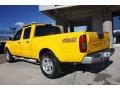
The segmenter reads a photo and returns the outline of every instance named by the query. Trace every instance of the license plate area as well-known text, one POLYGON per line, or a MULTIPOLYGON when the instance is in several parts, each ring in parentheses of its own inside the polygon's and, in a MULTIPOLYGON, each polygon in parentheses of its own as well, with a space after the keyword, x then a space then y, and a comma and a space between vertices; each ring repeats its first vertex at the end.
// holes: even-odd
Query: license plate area
POLYGON ((110 52, 104 52, 103 55, 103 57, 110 57, 110 52))

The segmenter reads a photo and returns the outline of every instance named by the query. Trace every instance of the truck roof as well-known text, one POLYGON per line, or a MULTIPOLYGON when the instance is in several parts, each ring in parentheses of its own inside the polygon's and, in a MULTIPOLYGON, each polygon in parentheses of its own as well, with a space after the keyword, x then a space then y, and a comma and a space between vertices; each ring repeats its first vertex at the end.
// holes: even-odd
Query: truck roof
POLYGON ((46 25, 51 26, 60 26, 58 25, 47 24, 41 23, 31 23, 26 25, 25 25, 21 28, 27 27, 33 25, 45 25, 48 26, 46 25))
POLYGON ((47 24, 39 23, 29 23, 31 24, 24 25, 23 28, 26 27, 33 25, 33 24, 38 25, 45 25, 47 24))
POLYGON ((64 32, 63 27, 59 25, 46 24, 40 23, 31 23, 22 27, 23 28, 33 25, 39 25, 52 26, 59 27, 62 33, 64 32))

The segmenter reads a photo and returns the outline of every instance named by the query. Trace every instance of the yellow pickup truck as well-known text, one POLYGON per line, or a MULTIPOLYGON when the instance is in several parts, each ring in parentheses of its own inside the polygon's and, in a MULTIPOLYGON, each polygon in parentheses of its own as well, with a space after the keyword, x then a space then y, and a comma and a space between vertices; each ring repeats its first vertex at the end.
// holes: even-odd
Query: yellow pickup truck
POLYGON ((19 58, 29 59, 33 59, 37 61, 35 62, 40 62, 40 67, 42 72, 45 76, 49 78, 53 78, 57 77, 60 73, 62 65, 61 63, 79 63, 90 64, 94 63, 101 62, 107 59, 113 54, 114 50, 113 48, 109 48, 110 42, 109 33, 107 32, 102 33, 104 34, 100 34, 96 32, 87 32, 83 31, 79 32, 74 32, 64 33, 64 29, 63 31, 60 27, 51 25, 45 24, 34 23, 23 27, 22 29, 18 31, 14 37, 6 43, 5 48, 5 56, 7 61, 10 62, 14 62, 16 57, 19 58))

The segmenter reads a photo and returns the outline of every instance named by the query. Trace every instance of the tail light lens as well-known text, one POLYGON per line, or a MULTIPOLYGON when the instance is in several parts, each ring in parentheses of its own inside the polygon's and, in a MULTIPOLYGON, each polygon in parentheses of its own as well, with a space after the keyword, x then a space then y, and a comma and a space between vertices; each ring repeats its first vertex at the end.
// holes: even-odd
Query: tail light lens
POLYGON ((80 35, 79 44, 80 52, 87 52, 87 40, 86 35, 82 35, 81 37, 80 35))

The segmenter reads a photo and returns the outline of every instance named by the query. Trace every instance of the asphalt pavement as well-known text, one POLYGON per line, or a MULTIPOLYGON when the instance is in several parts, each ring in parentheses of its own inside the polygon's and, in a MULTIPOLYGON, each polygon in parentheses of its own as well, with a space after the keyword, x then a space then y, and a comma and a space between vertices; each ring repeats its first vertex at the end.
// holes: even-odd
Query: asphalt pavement
POLYGON ((120 59, 119 61, 120 55, 120 48, 119 46, 115 46, 115 52, 113 56, 111 58, 109 62, 108 61, 106 62, 90 65, 78 65, 74 67, 69 68, 63 76, 62 74, 59 78, 55 79, 49 79, 44 76, 41 71, 40 68, 39 64, 34 64, 29 62, 23 61, 22 60, 14 63, 9 63, 5 62, 5 59, 4 54, 0 54, 0 63, 1 61, 0 68, 0 85, 113 85, 120 84, 120 59))

